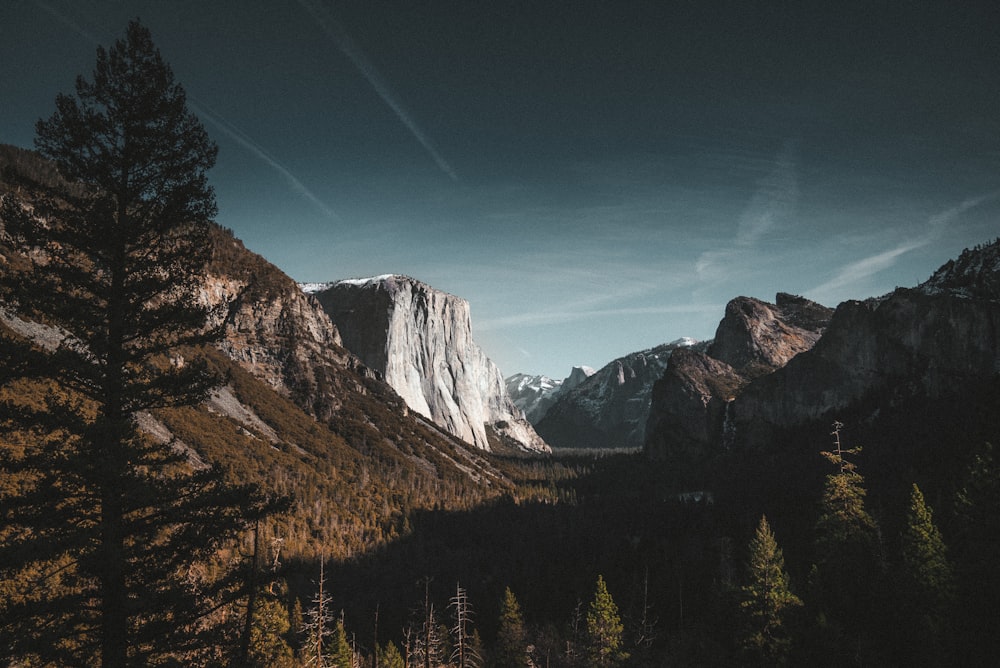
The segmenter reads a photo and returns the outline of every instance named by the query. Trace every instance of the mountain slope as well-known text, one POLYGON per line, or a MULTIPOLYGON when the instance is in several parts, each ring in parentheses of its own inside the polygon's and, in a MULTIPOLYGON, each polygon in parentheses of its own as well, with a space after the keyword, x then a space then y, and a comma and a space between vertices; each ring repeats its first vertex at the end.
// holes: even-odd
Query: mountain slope
POLYGON ((554 447, 573 448, 623 449, 642 448, 653 385, 661 376, 673 351, 696 344, 692 339, 682 339, 614 360, 559 397, 536 426, 540 435, 554 447))
MULTIPOLYGON (((342 346, 339 333, 317 302, 274 266, 248 250, 225 229, 212 230, 213 259, 205 271, 200 299, 218 308, 218 318, 225 323, 225 337, 216 348, 201 351, 229 381, 201 406, 158 411, 137 416, 145 432, 154 440, 181 450, 193 467, 219 462, 234 480, 260 483, 264 488, 296 497, 296 511, 266 529, 287 554, 311 555, 325 549, 330 556, 345 556, 374 546, 404 532, 410 514, 425 507, 463 508, 513 491, 512 479, 478 451, 408 409, 396 393, 342 346)), ((56 187, 65 187, 48 164, 31 152, 0 145, 0 194, 10 205, 30 209, 39 192, 13 172, 26 172, 56 187)), ((47 324, 20 319, 15 304, 1 304, 0 327, 50 350, 62 335, 47 324)), ((26 253, 38 251, 19 247, 0 227, 0 271, 17 272, 26 266, 26 253)), ((45 393, 43 383, 19 391, 45 393)), ((192 350, 179 353, 184 357, 200 353, 192 350)))

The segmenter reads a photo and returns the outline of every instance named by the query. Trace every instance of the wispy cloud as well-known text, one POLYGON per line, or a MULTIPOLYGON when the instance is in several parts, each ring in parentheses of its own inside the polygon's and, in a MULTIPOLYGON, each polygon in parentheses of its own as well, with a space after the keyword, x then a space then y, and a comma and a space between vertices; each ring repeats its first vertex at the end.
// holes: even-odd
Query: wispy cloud
POLYGON ((976 196, 967 198, 954 206, 933 214, 927 219, 924 234, 901 241, 893 247, 852 262, 840 268, 832 278, 807 292, 812 298, 820 300, 838 300, 853 286, 859 286, 872 277, 894 266, 901 257, 913 251, 927 246, 941 239, 946 232, 948 226, 966 212, 985 203, 1000 198, 1000 189, 976 196))
POLYGON ((735 236, 727 243, 719 244, 699 256, 695 262, 695 268, 701 284, 699 289, 704 290, 736 279, 746 271, 747 260, 759 265, 759 258, 750 255, 768 236, 790 220, 795 211, 799 197, 795 144, 789 140, 770 163, 770 171, 757 182, 755 191, 738 218, 735 236))
POLYGON ((64 13, 57 10, 48 3, 41 0, 34 0, 34 4, 54 18, 61 22, 86 40, 95 45, 99 44, 101 40, 92 32, 82 27, 79 22, 71 18, 64 13))
MULTIPOLYGON (((204 119, 249 151, 280 174, 295 192, 307 199, 326 215, 335 219, 341 219, 336 213, 297 178, 291 171, 272 156, 255 140, 219 114, 210 110, 207 105, 188 93, 189 106, 204 119)), ((33 0, 35 5, 68 27, 86 40, 95 45, 99 45, 103 40, 93 32, 84 28, 80 22, 61 12, 42 0, 33 0)))
POLYGON ((432 140, 419 126, 402 104, 394 92, 361 48, 342 27, 325 4, 320 0, 298 0, 299 4, 315 19, 326 34, 333 40, 337 47, 352 63, 415 138, 423 147, 441 170, 454 181, 460 180, 457 173, 443 157, 432 140))
POLYGON ((634 307, 582 310, 576 309, 554 310, 520 313, 515 315, 489 319, 477 323, 477 330, 486 331, 508 328, 543 325, 562 324, 596 318, 644 315, 659 315, 688 313, 697 314, 704 313, 711 314, 720 312, 724 306, 720 304, 697 304, 689 305, 634 307))
POLYGON ((826 302, 833 295, 838 295, 844 292, 848 287, 862 282, 874 275, 893 266, 900 257, 914 250, 928 245, 929 239, 924 239, 906 242, 892 248, 851 263, 841 268, 833 278, 807 292, 811 296, 815 299, 826 302))
POLYGON ((294 191, 309 201, 328 217, 341 220, 341 217, 316 195, 286 167, 271 155, 258 143, 236 126, 208 108, 204 103, 196 101, 193 97, 189 96, 190 106, 202 117, 226 135, 248 150, 280 174, 294 191))

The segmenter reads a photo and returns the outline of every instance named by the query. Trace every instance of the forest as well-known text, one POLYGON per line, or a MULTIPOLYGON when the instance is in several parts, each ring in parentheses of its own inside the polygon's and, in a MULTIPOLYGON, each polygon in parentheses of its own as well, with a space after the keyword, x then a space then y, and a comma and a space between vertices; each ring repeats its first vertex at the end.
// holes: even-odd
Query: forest
POLYGON ((371 377, 351 376, 362 398, 320 421, 219 352, 227 320, 197 297, 205 268, 224 261, 232 237, 214 225, 215 201, 207 176, 217 151, 143 26, 133 21, 124 39, 99 52, 92 80, 79 78, 75 95, 59 95, 53 117, 39 121, 35 153, 4 149, 0 349, 0 652, 6 666, 121 666, 172 665, 393 667, 861 665, 988 665, 1000 647, 995 601, 1000 600, 1000 470, 993 446, 1000 431, 1000 379, 942 397, 856 406, 747 448, 708 453, 695 469, 637 454, 527 455, 496 444, 491 454, 446 441, 429 426, 394 417, 398 401, 371 377), (279 435, 270 441, 203 406, 222 386, 279 435), (140 426, 153 420, 175 436, 159 442, 140 426))

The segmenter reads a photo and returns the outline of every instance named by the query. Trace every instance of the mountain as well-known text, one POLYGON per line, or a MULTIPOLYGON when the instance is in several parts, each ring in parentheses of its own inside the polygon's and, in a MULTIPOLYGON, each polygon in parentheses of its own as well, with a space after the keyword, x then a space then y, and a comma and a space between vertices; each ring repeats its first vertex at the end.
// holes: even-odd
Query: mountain
MULTIPOLYGON (((195 467, 218 462, 235 481, 260 483, 266 490, 294 496, 296 511, 268 529, 287 554, 309 556, 325 549, 330 556, 346 557, 404 534, 411 513, 430 507, 460 508, 513 492, 511 475, 476 449, 408 409, 398 394, 343 345, 340 333, 316 300, 302 292, 294 281, 260 256, 251 252, 227 230, 215 228, 211 231, 212 258, 203 275, 200 297, 206 304, 217 307, 225 336, 214 348, 200 351, 229 380, 202 406, 157 410, 137 416, 141 427, 152 439, 178 447, 195 467)), ((49 164, 30 151, 0 145, 0 196, 12 206, 30 210, 34 199, 45 195, 22 177, 28 176, 57 188, 66 187, 49 164)), ((50 350, 63 338, 61 332, 46 324, 25 319, 14 304, 0 304, 0 328, 50 350)), ((0 213, 0 272, 21 272, 27 265, 29 250, 5 233, 0 213)), ((0 384, 0 395, 9 390, 0 384)))
POLYGON ((734 401, 731 418, 736 435, 741 441, 751 434, 766 433, 832 415, 876 396, 885 408, 918 398, 941 399, 995 379, 1000 371, 1000 240, 963 252, 959 258, 944 265, 925 282, 913 289, 900 288, 885 296, 863 301, 846 301, 838 307, 826 332, 811 350, 796 357, 783 368, 750 384, 734 401))
POLYGON ((729 302, 712 343, 703 350, 693 349, 681 351, 671 357, 663 375, 653 387, 645 441, 646 452, 655 458, 680 457, 703 451, 712 443, 721 441, 728 423, 730 403, 753 379, 765 376, 784 366, 797 355, 813 347, 829 324, 833 310, 806 299, 785 293, 778 293, 774 304, 748 297, 737 297, 729 302))
POLYGON ((412 410, 429 419, 452 434, 484 450, 492 450, 491 438, 526 451, 543 452, 549 449, 507 394, 501 372, 472 338, 469 303, 407 276, 385 275, 377 277, 312 286, 313 294, 339 330, 346 346, 393 388, 412 410))
POLYGON ((592 368, 585 366, 577 366, 572 369, 570 375, 562 380, 555 380, 543 375, 530 375, 521 373, 513 375, 505 379, 506 391, 516 406, 524 412, 525 416, 531 424, 536 425, 544 416, 561 395, 574 388, 596 372, 592 368))
POLYGON ((995 405, 1000 389, 1000 240, 964 252, 915 288, 901 288, 881 297, 843 302, 832 312, 806 300, 779 295, 775 306, 742 297, 729 303, 714 344, 706 351, 677 351, 654 389, 646 440, 647 455, 670 462, 681 478, 711 480, 746 494, 771 494, 777 484, 792 488, 819 474, 817 450, 828 444, 831 423, 847 424, 844 439, 853 444, 865 444, 863 467, 883 494, 904 493, 915 479, 930 489, 949 490, 964 470, 975 446, 994 439, 995 405), (780 475, 781 470, 795 471, 802 482, 780 475), (757 453, 758 461, 747 461, 750 451, 757 453))
POLYGON ((647 350, 632 353, 609 363, 568 391, 561 394, 536 426, 538 432, 552 447, 573 448, 624 449, 641 448, 643 444, 653 384, 661 377, 671 355, 676 351, 697 344, 693 339, 682 339, 647 350))

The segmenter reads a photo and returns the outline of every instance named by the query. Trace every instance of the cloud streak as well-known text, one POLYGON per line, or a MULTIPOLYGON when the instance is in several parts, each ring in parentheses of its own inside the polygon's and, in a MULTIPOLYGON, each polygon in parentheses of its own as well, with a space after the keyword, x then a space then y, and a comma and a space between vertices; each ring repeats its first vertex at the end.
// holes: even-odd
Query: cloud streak
POLYGON ((96 45, 101 42, 95 34, 85 29, 78 23, 63 13, 58 11, 46 2, 39 0, 34 0, 34 4, 54 18, 61 22, 86 40, 96 45))
POLYGON ((889 249, 848 264, 840 269, 831 279, 807 292, 822 301, 823 297, 828 295, 836 299, 850 286, 855 285, 894 266, 899 258, 915 250, 928 246, 941 238, 947 230, 947 226, 966 212, 983 204, 1000 198, 1000 189, 976 196, 967 198, 958 204, 930 216, 926 223, 926 232, 921 236, 904 241, 889 249))
POLYGON ((710 314, 720 312, 725 306, 720 304, 697 304, 693 305, 658 306, 581 310, 563 310, 521 313, 515 315, 489 319, 476 323, 476 329, 484 332, 509 328, 570 323, 595 318, 646 315, 658 315, 687 313, 696 314, 705 313, 710 314))
POLYGON ((750 251, 755 250, 767 236, 793 216, 799 199, 798 176, 794 142, 787 141, 781 150, 770 162, 770 170, 757 182, 755 191, 738 218, 735 237, 728 243, 704 252, 695 260, 695 270, 702 284, 701 289, 711 288, 735 279, 738 274, 746 274, 745 260, 752 258, 753 263, 759 263, 759 257, 751 255, 750 251))
MULTIPOLYGON (((188 93, 187 97, 191 108, 202 117, 239 144, 248 150, 281 175, 295 192, 311 202, 325 215, 341 221, 341 217, 307 187, 291 171, 272 156, 258 143, 247 134, 218 114, 209 110, 208 106, 188 93)), ((34 0, 34 4, 94 45, 99 45, 102 40, 65 14, 57 10, 42 0, 34 0)))
POLYGON ((189 96, 191 107, 201 116, 229 137, 258 157, 262 161, 280 174, 294 191, 312 203, 325 215, 333 219, 342 220, 342 218, 297 178, 291 171, 272 156, 259 144, 237 127, 217 114, 209 110, 204 103, 197 102, 193 97, 189 96))
POLYGON ((326 6, 318 0, 298 0, 299 4, 316 20, 322 29, 334 42, 339 50, 346 56, 373 88, 379 96, 427 152, 441 170, 453 181, 458 182, 459 178, 456 172, 440 153, 431 139, 418 125, 399 100, 393 91, 361 48, 340 25, 326 6))

